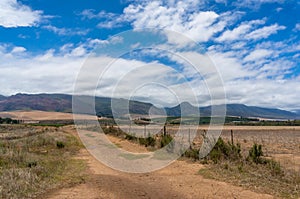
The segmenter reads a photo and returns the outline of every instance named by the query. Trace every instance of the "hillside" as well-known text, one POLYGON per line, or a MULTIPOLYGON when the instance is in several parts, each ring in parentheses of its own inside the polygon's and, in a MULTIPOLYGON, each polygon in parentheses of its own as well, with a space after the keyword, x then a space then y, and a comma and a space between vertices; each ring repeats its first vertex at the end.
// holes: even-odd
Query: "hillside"
MULTIPOLYGON (((64 94, 16 94, 0 100, 0 111, 30 110, 50 111, 63 112, 69 113, 72 112, 72 96, 64 94)), ((150 109, 155 114, 159 114, 163 112, 149 103, 145 103, 136 101, 131 101, 124 99, 113 99, 113 104, 117 105, 115 110, 119 112, 114 112, 114 116, 118 117, 122 117, 127 114, 126 110, 128 105, 131 114, 147 115, 150 109)), ((95 107, 97 115, 101 116, 112 117, 111 103, 112 99, 105 97, 95 97, 95 107)), ((94 97, 88 96, 80 96, 75 98, 78 100, 75 103, 79 104, 82 109, 78 113, 91 113, 91 111, 85 111, 87 110, 91 110, 91 104, 85 103, 90 101, 94 97)))
POLYGON ((0 96, 0 101, 7 99, 6 98, 5 96, 1 95, 0 96))
MULTIPOLYGON (((17 94, 8 97, 0 96, 0 111, 29 110, 65 112, 69 113, 72 112, 72 96, 64 94, 17 94)), ((129 105, 130 114, 143 115, 148 115, 149 109, 152 115, 163 115, 163 110, 156 107, 150 103, 146 103, 142 102, 124 99, 113 99, 106 97, 95 97, 95 107, 97 115, 101 116, 112 117, 113 113, 115 117, 123 117, 128 115, 127 109, 129 105), (112 102, 115 108, 113 111, 111 108, 112 102)), ((227 112, 227 116, 256 117, 260 118, 283 119, 293 119, 300 118, 299 114, 283 110, 272 108, 274 109, 252 106, 248 106, 241 104, 226 104, 227 112)), ((184 102, 174 107, 165 108, 166 112, 168 116, 187 116, 196 115, 198 108, 186 102, 184 102), (181 107, 183 107, 184 112, 181 114, 181 107)), ((94 97, 88 96, 80 96, 75 103, 79 104, 82 109, 77 113, 93 113, 85 110, 94 110, 92 106, 86 102, 94 97)), ((200 107, 200 112, 201 116, 210 116, 212 106, 208 106, 206 107, 200 107)), ((215 106, 215 108, 219 108, 220 106, 215 106)))
POLYGON ((72 96, 68 95, 60 94, 37 94, 33 95, 29 94, 17 94, 8 97, 1 101, 0 102, 0 111, 26 110, 37 110, 46 111, 67 112, 71 112, 72 108, 72 96))
MULTIPOLYGON (((266 108, 253 106, 249 106, 242 104, 227 104, 226 107, 227 116, 231 116, 252 117, 262 118, 279 119, 293 119, 300 118, 300 116, 295 113, 279 109, 271 108, 266 108)), ((208 107, 204 107, 200 108, 201 115, 208 116, 210 115, 212 106, 206 106, 208 107)))
MULTIPOLYGON (((227 104, 226 107, 226 115, 229 116, 248 117, 264 118, 275 119, 293 119, 300 118, 298 114, 291 112, 283 110, 277 109, 265 108, 253 106, 247 106, 243 104, 227 104)), ((170 116, 174 116, 178 117, 182 115, 180 110, 181 106, 182 108, 186 113, 182 114, 185 116, 192 115, 196 115, 192 113, 197 109, 197 108, 186 102, 185 102, 178 105, 170 108, 166 108, 167 114, 170 116)), ((211 116, 211 114, 212 106, 207 106, 205 107, 200 107, 200 115, 203 116, 211 116)), ((213 107, 217 108, 215 109, 221 108, 221 105, 218 105, 213 107)))
MULTIPOLYGON (((166 108, 167 115, 169 116, 173 116, 177 117, 184 116, 199 115, 199 111, 197 114, 198 108, 198 107, 193 106, 189 103, 188 102, 184 102, 174 107, 168 108, 166 108), (183 113, 181 113, 181 108, 183 111, 183 113)), ((200 114, 202 114, 201 112, 200 114)))

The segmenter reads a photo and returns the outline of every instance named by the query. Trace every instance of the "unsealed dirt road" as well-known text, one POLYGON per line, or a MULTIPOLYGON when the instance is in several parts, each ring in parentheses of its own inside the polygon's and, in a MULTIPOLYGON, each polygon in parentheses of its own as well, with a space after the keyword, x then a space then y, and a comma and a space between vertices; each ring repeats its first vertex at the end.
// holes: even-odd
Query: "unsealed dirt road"
MULTIPOLYGON (((87 150, 82 149, 77 158, 82 159, 88 163, 87 179, 85 183, 69 188, 59 189, 47 194, 46 198, 51 199, 83 199, 118 198, 122 199, 149 198, 181 198, 252 198, 273 198, 271 195, 261 194, 222 182, 203 178, 198 172, 204 166, 198 163, 195 163, 183 161, 177 161, 165 168, 156 172, 140 174, 130 174, 114 170, 102 164, 89 154, 87 150)), ((143 152, 146 148, 115 137, 110 137, 111 141, 126 149, 143 152)), ((69 127, 66 131, 73 134, 77 131, 69 127)))

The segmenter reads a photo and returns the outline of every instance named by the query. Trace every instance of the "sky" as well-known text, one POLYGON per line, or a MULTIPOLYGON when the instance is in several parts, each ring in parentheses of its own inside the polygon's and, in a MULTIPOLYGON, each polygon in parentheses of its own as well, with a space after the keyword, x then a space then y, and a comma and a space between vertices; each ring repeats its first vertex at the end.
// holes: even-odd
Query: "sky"
POLYGON ((49 1, 37 0, 0 0, 0 79, 1 87, 0 94, 8 96, 18 93, 78 93, 112 97, 136 99, 153 103, 159 106, 173 106, 184 101, 201 106, 225 102, 294 110, 300 110, 300 40, 300 3, 296 0, 238 0, 234 1, 224 0, 186 0, 182 1, 172 0, 97 0, 66 0, 62 1, 54 0, 49 1))

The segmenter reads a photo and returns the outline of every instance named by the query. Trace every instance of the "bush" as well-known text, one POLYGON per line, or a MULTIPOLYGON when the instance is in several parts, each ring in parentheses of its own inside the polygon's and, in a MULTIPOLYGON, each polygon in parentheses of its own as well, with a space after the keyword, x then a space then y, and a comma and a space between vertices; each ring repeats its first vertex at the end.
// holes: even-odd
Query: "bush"
POLYGON ((57 141, 56 144, 57 148, 61 149, 65 147, 65 144, 63 142, 59 141, 57 141))
POLYGON ((267 160, 267 165, 270 170, 272 175, 275 176, 279 175, 283 175, 284 173, 279 162, 274 161, 276 160, 270 159, 272 160, 267 160))
POLYGON ((139 144, 144 145, 146 147, 150 146, 153 147, 155 146, 156 142, 156 141, 153 137, 149 136, 146 138, 139 138, 139 144))
POLYGON ((195 160, 199 160, 199 150, 198 149, 188 148, 190 149, 186 150, 184 154, 183 155, 183 156, 194 159, 195 160))
POLYGON ((239 143, 235 144, 228 143, 224 142, 222 138, 219 138, 217 142, 211 151, 207 158, 211 159, 214 163, 218 163, 220 161, 225 159, 228 160, 237 161, 235 160, 240 160, 242 157, 240 151, 241 153, 241 147, 239 143))
POLYGON ((173 138, 172 139, 171 135, 167 134, 164 135, 163 135, 160 142, 160 146, 161 148, 166 147, 167 152, 172 153, 174 152, 174 144, 176 143, 172 142, 173 138))
MULTIPOLYGON (((112 126, 114 125, 108 126, 110 127, 104 126, 102 124, 101 129, 102 129, 104 134, 108 134, 116 136, 124 135, 124 132, 120 129, 117 127, 112 126)), ((89 130, 98 131, 98 127, 93 127, 89 130)))
POLYGON ((257 145, 255 142, 254 144, 250 150, 249 149, 249 154, 247 158, 249 161, 249 159, 253 161, 253 162, 257 164, 259 163, 263 163, 263 161, 261 157, 262 155, 263 157, 262 146, 263 145, 257 145))
POLYGON ((37 161, 31 161, 27 163, 27 167, 32 168, 32 167, 36 167, 37 165, 37 161))
POLYGON ((172 140, 173 139, 170 135, 166 134, 167 135, 163 135, 161 140, 160 143, 160 147, 162 148, 168 145, 172 140))
POLYGON ((133 141, 136 141, 137 139, 137 137, 133 135, 127 134, 125 135, 125 139, 133 141))

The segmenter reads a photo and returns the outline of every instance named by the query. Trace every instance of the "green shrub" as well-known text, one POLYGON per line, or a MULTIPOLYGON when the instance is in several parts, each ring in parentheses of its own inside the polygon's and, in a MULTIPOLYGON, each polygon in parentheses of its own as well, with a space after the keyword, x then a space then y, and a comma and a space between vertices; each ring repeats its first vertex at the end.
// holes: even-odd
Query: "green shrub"
POLYGON ((172 140, 173 139, 170 135, 166 134, 167 135, 163 135, 160 142, 160 147, 162 148, 168 145, 172 140))
POLYGON ((150 146, 153 147, 155 146, 156 142, 156 141, 153 137, 149 136, 146 138, 139 138, 139 144, 144 145, 146 147, 150 146))
POLYGON ((207 158, 211 160, 215 163, 217 163, 224 159, 234 161, 239 160, 242 158, 241 153, 241 147, 239 143, 235 144, 228 143, 224 142, 222 138, 219 138, 215 145, 211 151, 207 158))
POLYGON ((125 137, 125 139, 133 141, 136 141, 138 138, 136 136, 128 134, 126 134, 125 137))
POLYGON ((196 149, 190 148, 188 149, 187 149, 183 155, 183 156, 194 159, 195 160, 199 160, 199 149, 196 149))
POLYGON ((222 158, 223 156, 221 152, 222 151, 216 150, 214 150, 214 149, 210 152, 209 157, 215 164, 219 162, 222 158))
POLYGON ((37 161, 29 161, 31 162, 27 162, 27 167, 32 168, 32 167, 36 167, 37 165, 37 161))
MULTIPOLYGON (((112 126, 106 127, 108 126, 101 126, 101 130, 102 129, 104 134, 108 134, 116 136, 124 135, 124 132, 120 129, 116 127, 112 126)), ((90 130, 98 131, 98 127, 92 127, 92 129, 90 130)))
POLYGON ((257 145, 255 142, 254 144, 250 150, 249 151, 248 158, 246 159, 250 160, 249 159, 253 161, 253 162, 257 164, 259 163, 263 163, 263 159, 260 157, 263 156, 262 147, 262 145, 257 145))
POLYGON ((65 144, 61 141, 57 141, 56 144, 57 148, 61 149, 65 147, 65 144))
POLYGON ((274 161, 276 160, 270 159, 272 160, 267 160, 267 166, 268 166, 270 170, 272 175, 274 176, 279 175, 283 175, 284 173, 279 162, 274 161))
POLYGON ((171 153, 174 151, 174 142, 172 142, 173 138, 170 136, 172 135, 166 134, 164 135, 163 135, 160 142, 160 146, 161 148, 166 147, 166 150, 171 153))

